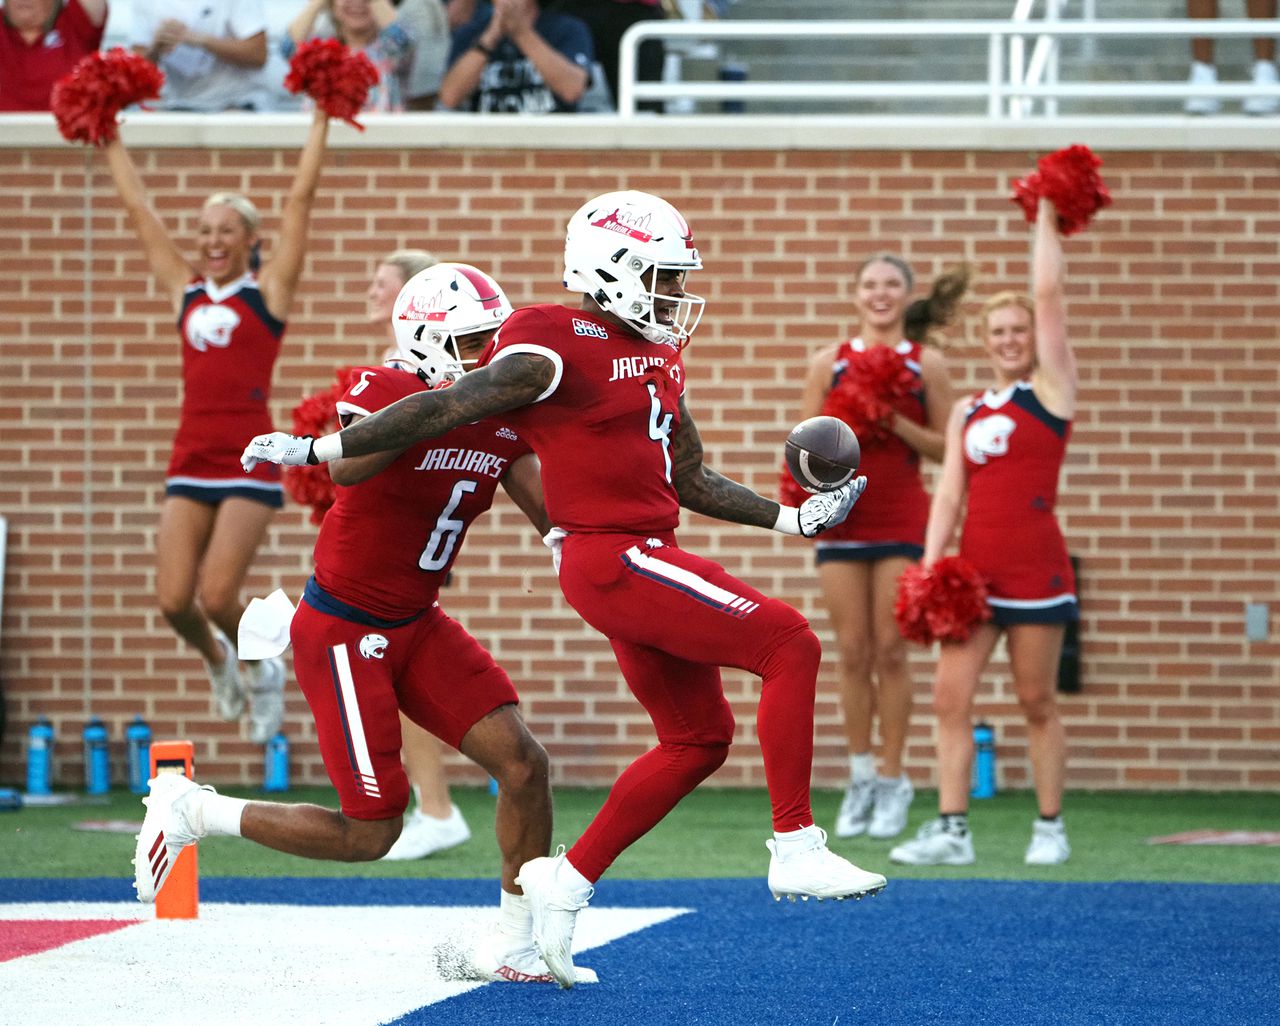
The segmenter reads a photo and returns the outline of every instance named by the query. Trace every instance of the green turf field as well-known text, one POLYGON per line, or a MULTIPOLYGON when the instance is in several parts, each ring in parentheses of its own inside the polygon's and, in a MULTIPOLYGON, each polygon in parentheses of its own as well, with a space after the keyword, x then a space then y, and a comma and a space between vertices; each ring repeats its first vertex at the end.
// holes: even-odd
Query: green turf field
MULTIPOLYGON (((1260 793, 1155 793, 1079 792, 1068 795, 1064 811, 1073 853, 1067 866, 1032 869, 1021 862, 1035 809, 1031 793, 1007 793, 972 804, 971 819, 978 861, 971 867, 910 868, 890 865, 887 854, 895 841, 831 840, 832 848, 860 865, 899 878, 955 878, 1242 883, 1280 883, 1280 847, 1147 845, 1146 838, 1202 829, 1267 831, 1280 829, 1280 795, 1260 793)), ((615 878, 761 877, 767 869, 768 803, 764 791, 702 788, 686 799, 665 821, 623 855, 609 873, 615 878)), ((25 808, 0 814, 0 877, 72 877, 131 876, 132 834, 87 832, 72 828, 86 820, 141 820, 143 809, 138 796, 115 791, 101 804, 25 808)), ((497 877, 498 855, 491 828, 494 800, 484 789, 454 788, 454 798, 472 827, 472 841, 456 849, 416 862, 344 864, 303 860, 231 838, 210 838, 200 844, 200 872, 208 876, 343 876, 444 878, 497 877)), ((555 844, 572 842, 604 800, 605 790, 560 788, 556 793, 555 844)), ((813 796, 819 824, 831 828, 841 793, 821 790, 813 796)), ((918 793, 906 837, 937 808, 932 791, 918 793)), ((331 789, 294 788, 285 798, 335 806, 331 789)))

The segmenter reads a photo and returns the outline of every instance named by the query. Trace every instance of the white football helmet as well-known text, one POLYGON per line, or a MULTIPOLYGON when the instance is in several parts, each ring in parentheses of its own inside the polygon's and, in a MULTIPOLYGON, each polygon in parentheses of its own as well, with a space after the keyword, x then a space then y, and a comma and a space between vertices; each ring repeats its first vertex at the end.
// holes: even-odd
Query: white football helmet
POLYGON ((397 347, 396 359, 408 365, 433 387, 445 380, 457 380, 476 360, 463 360, 457 341, 458 337, 498 327, 512 312, 512 307, 497 281, 475 267, 460 263, 438 263, 415 274, 402 288, 394 304, 392 318, 397 347))
POLYGON ((638 191, 604 193, 582 206, 569 220, 565 246, 565 288, 589 295, 601 308, 627 321, 649 341, 684 347, 702 315, 704 299, 687 293, 677 300, 654 294, 658 270, 670 269, 685 272, 702 268, 688 223, 672 205, 658 197, 638 191))

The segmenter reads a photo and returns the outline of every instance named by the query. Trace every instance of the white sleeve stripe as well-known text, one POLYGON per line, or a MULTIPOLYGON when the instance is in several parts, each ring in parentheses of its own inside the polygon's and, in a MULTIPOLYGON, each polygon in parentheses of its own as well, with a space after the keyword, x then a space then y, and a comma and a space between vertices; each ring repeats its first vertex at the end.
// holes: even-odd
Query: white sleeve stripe
POLYGON ((523 353, 539 355, 547 358, 553 363, 555 370, 553 380, 546 390, 533 401, 540 402, 554 393, 558 387, 563 377, 563 362, 560 354, 548 348, 532 344, 513 344, 497 351, 492 359, 496 360, 515 353, 523 353))
POLYGON ((340 416, 345 415, 371 416, 374 411, 343 401, 336 402, 336 411, 340 416))

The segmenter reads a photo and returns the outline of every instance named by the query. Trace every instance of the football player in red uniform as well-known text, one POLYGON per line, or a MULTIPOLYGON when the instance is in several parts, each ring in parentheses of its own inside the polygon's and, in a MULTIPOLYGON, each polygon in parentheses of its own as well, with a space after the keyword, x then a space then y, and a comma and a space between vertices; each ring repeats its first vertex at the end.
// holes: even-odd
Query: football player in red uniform
POLYGON ((1077 371, 1065 324, 1062 247, 1054 205, 1041 198, 1037 214, 1033 260, 1034 301, 1011 291, 994 295, 983 307, 985 346, 995 373, 994 386, 957 402, 950 417, 943 469, 930 511, 922 564, 926 569, 944 555, 964 514, 959 552, 986 577, 993 621, 978 625, 966 642, 942 642, 936 674, 934 700, 938 721, 939 818, 924 825, 916 839, 892 849, 891 860, 914 865, 973 863, 974 849, 967 819, 973 753, 972 706, 981 675, 1001 634, 1005 633, 1015 693, 1025 715, 1039 813, 1024 860, 1031 865, 1061 864, 1069 858, 1069 846, 1060 816, 1065 772, 1065 733, 1054 698, 1066 623, 1079 619, 1074 577, 1065 543, 1054 513, 1058 483, 1076 405, 1077 371))
POLYGON ((545 304, 521 309, 505 322, 477 369, 449 390, 410 397, 340 434, 312 440, 277 433, 254 438, 242 457, 247 470, 263 459, 294 465, 399 447, 499 413, 539 454, 563 594, 585 620, 609 638, 627 683, 654 722, 658 744, 623 771, 600 812, 568 853, 529 861, 517 877, 532 905, 535 941, 561 986, 574 984, 571 945, 575 920, 600 876, 625 848, 656 825, 681 799, 725 761, 735 724, 719 678, 721 665, 749 670, 763 678, 757 721, 774 821, 768 884, 775 896, 858 897, 883 889, 885 877, 860 869, 831 852, 810 808, 814 697, 820 654, 819 641, 800 612, 738 580, 717 564, 680 548, 675 536, 681 507, 732 522, 812 536, 843 520, 865 486, 865 477, 788 508, 720 475, 704 464, 701 439, 685 402, 684 348, 702 313, 703 299, 685 292, 686 276, 702 266, 688 224, 675 208, 656 196, 632 191, 601 195, 580 208, 569 221, 565 250, 565 286, 583 296, 580 309, 545 304))
MULTIPOLYGON (((244 607, 240 597, 243 582, 284 494, 277 468, 265 467, 246 478, 237 466, 236 441, 250 424, 271 425, 268 407, 272 375, 304 263, 309 221, 327 142, 328 117, 316 111, 282 214, 281 233, 273 254, 257 268, 259 214, 251 202, 239 194, 219 191, 205 201, 197 228, 198 258, 191 262, 171 239, 146 197, 139 175, 119 135, 103 146, 110 173, 159 284, 173 302, 182 349, 183 403, 168 470, 157 538, 157 592, 160 610, 177 634, 204 657, 220 714, 228 721, 240 719, 247 697, 233 642, 244 607)), ((284 663, 277 658, 247 663, 251 740, 264 744, 279 728, 283 715, 284 663)))
MULTIPOLYGON (((552 977, 532 945, 530 905, 514 883, 519 867, 549 851, 552 807, 546 753, 524 726, 511 680, 479 643, 439 607, 438 592, 474 520, 489 508, 500 484, 543 534, 549 527, 539 481, 537 456, 503 417, 464 423, 440 438, 329 464, 339 494, 322 522, 315 548, 315 569, 289 627, 298 682, 310 706, 327 772, 340 797, 341 813, 313 805, 243 801, 175 776, 153 779, 135 861, 135 880, 141 900, 153 899, 179 849, 207 834, 240 835, 272 848, 309 858, 361 861, 384 857, 400 832, 410 786, 401 761, 400 713, 474 760, 499 782, 495 830, 503 858, 499 929, 463 947, 450 946, 437 955, 448 976, 549 983, 552 977)), ((496 281, 468 264, 437 264, 415 275, 400 292, 393 314, 401 357, 417 372, 387 365, 357 369, 337 406, 346 429, 396 401, 458 379, 512 310, 496 281)), ((574 980, 595 979, 585 968, 574 980)))

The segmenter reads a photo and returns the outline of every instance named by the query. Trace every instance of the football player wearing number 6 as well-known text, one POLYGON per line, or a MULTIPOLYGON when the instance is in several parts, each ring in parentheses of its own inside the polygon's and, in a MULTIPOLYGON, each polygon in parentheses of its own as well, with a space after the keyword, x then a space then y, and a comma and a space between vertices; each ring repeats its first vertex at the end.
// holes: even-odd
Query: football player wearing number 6
MULTIPOLYGON (((401 761, 401 713, 483 767, 499 784, 495 829, 503 860, 499 929, 453 952, 445 969, 455 976, 523 982, 552 982, 532 943, 530 907, 514 882, 520 865, 549 851, 552 815, 547 756, 517 713, 518 696, 508 676, 476 640, 440 608, 438 593, 473 521, 489 508, 500 484, 543 534, 550 527, 542 499, 537 458, 519 433, 500 419, 465 424, 437 439, 329 464, 338 494, 321 527, 315 548, 315 570, 289 628, 297 679, 311 709, 326 770, 340 797, 341 812, 312 805, 249 802, 216 793, 175 775, 155 779, 138 845, 135 878, 141 900, 152 899, 178 850, 207 834, 233 834, 303 857, 349 861, 379 860, 398 839, 410 785, 401 761)), ((337 406, 340 418, 349 425, 400 399, 458 379, 512 309, 495 280, 468 264, 437 264, 414 275, 398 294, 393 313, 400 359, 416 372, 386 365, 357 369, 337 406)))
POLYGON ((579 310, 546 304, 521 309, 505 322, 476 369, 447 390, 411 396, 337 435, 312 440, 279 434, 256 437, 244 452, 246 470, 262 460, 297 464, 403 447, 480 418, 501 415, 539 454, 548 511, 560 543, 559 580, 565 597, 584 619, 609 639, 627 683, 654 723, 658 744, 623 771, 598 815, 567 853, 526 862, 517 879, 531 903, 535 942, 562 987, 574 984, 571 946, 577 912, 587 904, 595 883, 623 850, 654 827, 684 796, 723 764, 735 724, 719 678, 722 665, 745 669, 763 678, 756 722, 772 809, 768 885, 776 897, 856 898, 884 888, 885 877, 860 869, 829 851, 810 808, 814 697, 820 657, 819 641, 800 612, 738 580, 717 564, 680 548, 675 535, 681 507, 730 522, 812 536, 843 520, 865 486, 865 477, 787 508, 706 467, 702 443, 685 401, 684 349, 702 313, 703 300, 685 292, 686 275, 702 266, 687 222, 673 206, 655 196, 633 191, 601 195, 580 208, 569 221, 565 250, 565 286, 583 296, 579 310))

